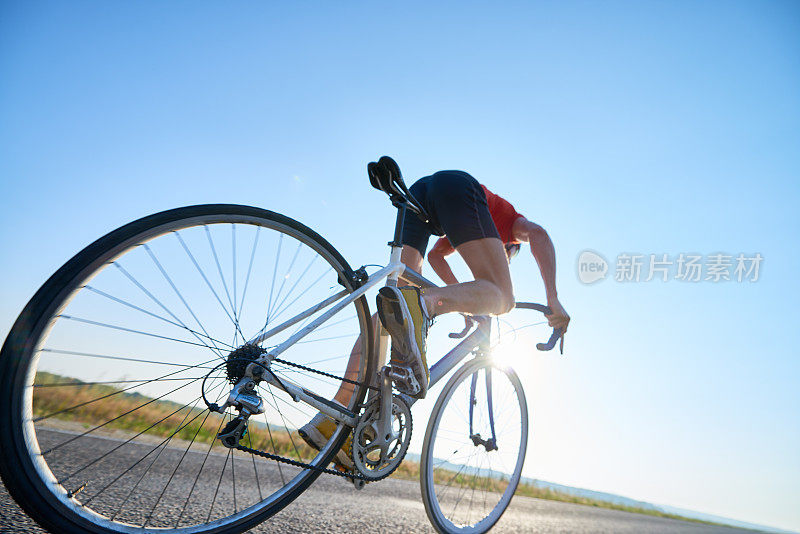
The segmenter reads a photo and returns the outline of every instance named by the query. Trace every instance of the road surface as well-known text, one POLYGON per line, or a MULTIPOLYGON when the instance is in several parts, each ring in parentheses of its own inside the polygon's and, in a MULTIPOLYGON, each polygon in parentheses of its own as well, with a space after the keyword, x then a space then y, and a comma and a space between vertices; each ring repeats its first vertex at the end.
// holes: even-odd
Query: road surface
MULTIPOLYGON (((258 533, 360 532, 433 532, 421 501, 419 484, 413 481, 390 479, 368 485, 360 492, 344 479, 323 475, 304 494, 282 511, 249 532, 258 533)), ((743 534, 749 531, 741 529, 713 526, 579 505, 517 496, 492 532, 497 534, 514 533, 615 533, 656 534, 665 533, 708 534, 743 534)), ((44 533, 41 529, 21 511, 4 487, 0 487, 0 533, 44 533)), ((86 463, 95 456, 90 447, 82 447, 74 451, 76 462, 86 463)))

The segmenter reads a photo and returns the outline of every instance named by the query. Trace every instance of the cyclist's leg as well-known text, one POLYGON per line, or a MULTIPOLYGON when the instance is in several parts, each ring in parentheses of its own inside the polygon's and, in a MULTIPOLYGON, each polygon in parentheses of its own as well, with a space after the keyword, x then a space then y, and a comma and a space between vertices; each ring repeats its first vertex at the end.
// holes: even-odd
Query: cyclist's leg
MULTIPOLYGON (((358 339, 353 347, 344 377, 350 380, 358 380, 358 374, 360 367, 360 360, 362 356, 362 352, 360 339, 358 339)), ((402 251, 401 258, 401 262, 418 272, 422 272, 423 256, 416 248, 404 244, 402 251)), ((343 405, 347 405, 349 402, 355 387, 354 385, 343 381, 339 389, 333 399, 343 405)), ((373 327, 373 331, 378 333, 378 320, 377 313, 372 315, 373 327)))
POLYGON ((491 216, 485 194, 479 183, 469 174, 458 171, 446 171, 435 174, 428 189, 440 225, 450 241, 466 262, 475 278, 473 282, 455 284, 441 288, 433 288, 424 292, 425 303, 432 315, 453 312, 460 312, 478 315, 507 313, 514 306, 513 293, 506 253, 491 216))
MULTIPOLYGON (((350 380, 356 381, 359 380, 360 361, 362 357, 362 345, 360 336, 356 341, 351 352, 344 377, 350 380)), ((344 406, 347 406, 355 389, 355 385, 347 382, 343 381, 333 399, 344 406)), ((373 323, 373 331, 377 333, 378 323, 377 314, 373 314, 371 319, 373 323)))
POLYGON ((513 309, 514 303, 513 291, 507 259, 503 245, 499 238, 488 237, 469 241, 456 246, 456 250, 460 253, 475 277, 474 281, 427 289, 423 293, 423 299, 431 316, 453 312, 458 312, 476 315, 497 315, 505 313, 513 309))

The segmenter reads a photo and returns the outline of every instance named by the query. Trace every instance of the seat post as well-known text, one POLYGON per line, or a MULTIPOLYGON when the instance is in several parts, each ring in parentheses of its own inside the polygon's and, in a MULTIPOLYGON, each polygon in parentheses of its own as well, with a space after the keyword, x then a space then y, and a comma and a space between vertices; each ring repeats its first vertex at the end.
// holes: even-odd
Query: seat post
MULTIPOLYGON (((388 243, 391 247, 390 262, 399 262, 401 257, 402 249, 402 237, 406 210, 406 206, 402 203, 393 203, 398 210, 393 240, 388 243)), ((398 278, 399 277, 397 273, 393 273, 388 276, 387 281, 387 286, 397 286, 398 278)))
POLYGON ((395 247, 402 247, 402 238, 404 225, 404 221, 407 209, 405 204, 401 204, 397 203, 399 204, 395 204, 398 210, 396 221, 393 241, 389 243, 390 246, 395 247))

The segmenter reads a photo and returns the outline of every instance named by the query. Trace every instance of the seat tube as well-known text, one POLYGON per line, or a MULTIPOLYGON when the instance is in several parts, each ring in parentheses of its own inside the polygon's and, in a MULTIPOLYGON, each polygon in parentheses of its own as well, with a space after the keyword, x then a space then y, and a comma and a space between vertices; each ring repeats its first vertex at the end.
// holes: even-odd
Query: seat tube
MULTIPOLYGON (((402 250, 402 239, 405 215, 406 213, 406 205, 396 205, 398 210, 395 227, 393 240, 389 244, 391 248, 390 259, 390 263, 395 263, 400 262, 402 250)), ((386 285, 396 287, 398 282, 399 273, 393 273, 388 276, 386 285)))

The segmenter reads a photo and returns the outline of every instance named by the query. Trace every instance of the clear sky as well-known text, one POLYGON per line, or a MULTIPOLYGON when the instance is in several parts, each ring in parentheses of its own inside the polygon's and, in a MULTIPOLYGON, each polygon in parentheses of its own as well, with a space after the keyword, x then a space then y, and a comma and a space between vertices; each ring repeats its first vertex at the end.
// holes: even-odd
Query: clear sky
MULTIPOLYGON (((365 163, 385 153, 396 157, 409 181, 439 169, 465 169, 549 231, 557 249, 560 299, 573 317, 564 357, 525 352, 518 363, 529 394, 533 431, 525 475, 800 531, 800 406, 798 233, 800 222, 800 4, 793 2, 496 2, 345 3, 295 2, 289 4, 194 2, 145 3, 5 2, 0 7, 0 325, 3 334, 41 283, 77 250, 119 225, 149 213, 191 203, 232 202, 256 205, 285 213, 322 232, 354 266, 384 261, 394 215, 385 199, 367 185, 365 163), (764 257, 758 282, 578 282, 575 259, 584 248, 600 252, 614 266, 618 254, 759 253, 764 257)), ((542 301, 543 289, 531 257, 526 250, 511 266, 518 298, 542 301)))

